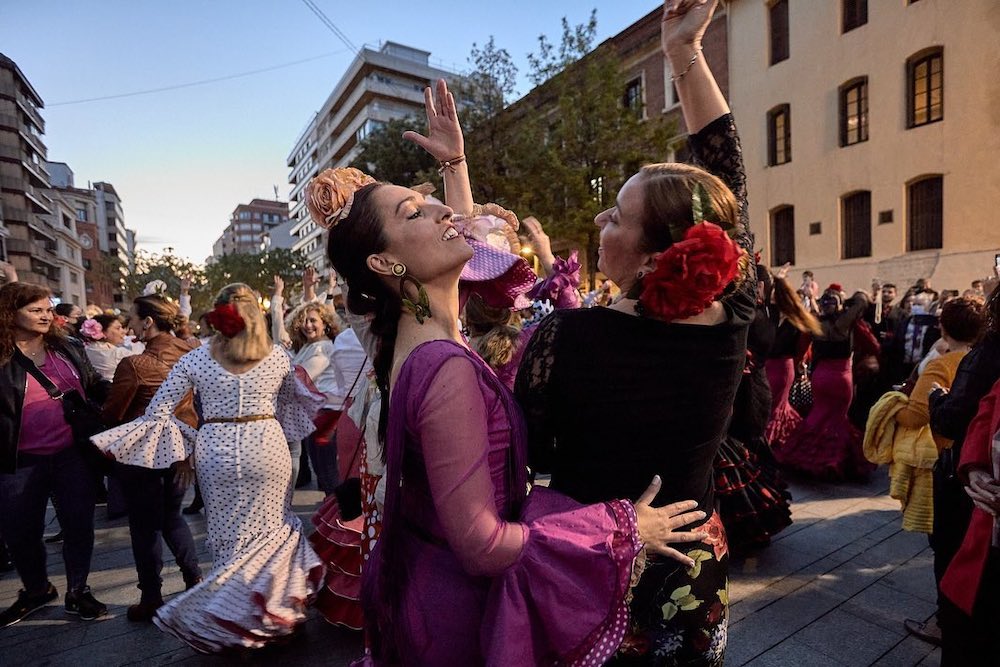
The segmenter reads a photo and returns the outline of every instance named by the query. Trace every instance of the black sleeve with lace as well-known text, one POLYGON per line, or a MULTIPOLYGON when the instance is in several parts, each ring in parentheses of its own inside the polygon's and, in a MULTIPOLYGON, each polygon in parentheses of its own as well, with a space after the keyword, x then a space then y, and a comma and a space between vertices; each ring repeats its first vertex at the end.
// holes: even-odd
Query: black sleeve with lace
POLYGON ((754 262, 754 238, 749 226, 746 179, 740 139, 732 114, 727 113, 714 120, 696 134, 689 137, 689 145, 696 164, 721 179, 733 193, 738 205, 738 228, 732 235, 735 241, 746 250, 751 260, 745 265, 744 274, 737 288, 722 300, 733 321, 751 322, 753 318, 756 305, 756 270, 754 262))
POLYGON ((523 355, 515 381, 514 392, 526 418, 528 439, 528 463, 534 472, 550 473, 555 451, 555 438, 553 424, 553 412, 551 402, 553 395, 552 379, 560 311, 556 311, 544 319, 539 325, 529 341, 523 355))

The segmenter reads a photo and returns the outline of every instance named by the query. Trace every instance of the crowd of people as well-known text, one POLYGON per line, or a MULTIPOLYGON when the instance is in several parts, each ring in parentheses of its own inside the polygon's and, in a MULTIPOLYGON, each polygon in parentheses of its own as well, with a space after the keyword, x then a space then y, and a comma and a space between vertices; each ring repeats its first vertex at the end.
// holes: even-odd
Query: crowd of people
POLYGON ((89 621, 108 614, 89 587, 96 503, 127 516, 140 597, 125 613, 130 622, 152 623, 202 652, 249 651, 291 638, 312 604, 329 622, 365 633, 364 664, 723 664, 727 642, 729 560, 763 548, 791 522, 788 474, 837 483, 864 480, 878 464, 887 464, 905 529, 929 534, 939 592, 937 623, 906 625, 917 636, 944 644, 943 664, 957 664, 984 649, 1000 583, 996 514, 1000 509, 1000 295, 995 279, 939 293, 923 278, 902 294, 890 283, 848 294, 835 281, 823 290, 811 271, 794 287, 785 266, 770 272, 755 258, 737 125, 700 50, 716 1, 668 0, 664 6, 663 45, 689 133, 692 164, 648 164, 626 181, 612 207, 598 215, 600 287, 582 294, 578 257, 557 258, 540 223, 493 204, 475 204, 455 102, 444 81, 426 92, 427 134, 404 135, 437 159, 444 182, 443 202, 428 189, 377 182, 354 168, 324 170, 306 190, 311 218, 328 233, 329 284, 319 295, 319 273, 308 268, 293 292, 276 276, 266 313, 261 296, 244 284, 228 285, 193 327, 186 279, 176 302, 153 283, 124 316, 53 304, 47 289, 9 279, 0 292, 0 565, 15 568, 24 588, 0 618, 0 628, 18 622, 59 596, 46 570, 45 514, 51 500, 59 523, 66 574, 65 610, 89 621), (313 475, 323 495, 309 537, 291 504, 294 491, 313 475), (211 569, 202 570, 184 513, 206 512, 211 569), (165 541, 181 572, 186 591, 166 601, 162 594, 165 541), (518 252, 528 242, 540 264, 540 277, 518 252), (198 487, 193 506, 181 508, 190 485, 198 487))

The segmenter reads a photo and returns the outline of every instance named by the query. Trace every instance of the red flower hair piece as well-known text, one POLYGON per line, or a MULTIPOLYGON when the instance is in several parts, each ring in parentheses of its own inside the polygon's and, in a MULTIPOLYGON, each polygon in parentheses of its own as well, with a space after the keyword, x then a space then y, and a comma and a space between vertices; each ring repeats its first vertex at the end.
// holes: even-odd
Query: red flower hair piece
POLYGON ((206 314, 205 318, 209 325, 218 332, 227 338, 232 338, 242 332, 246 327, 246 323, 236 306, 230 303, 225 303, 216 305, 213 310, 206 314))
POLYGON ((642 313, 668 321, 688 318, 702 313, 723 292, 725 288, 739 273, 739 261, 745 251, 719 226, 710 222, 701 222, 686 229, 683 239, 673 244, 658 257, 656 269, 644 278, 639 301, 642 313))

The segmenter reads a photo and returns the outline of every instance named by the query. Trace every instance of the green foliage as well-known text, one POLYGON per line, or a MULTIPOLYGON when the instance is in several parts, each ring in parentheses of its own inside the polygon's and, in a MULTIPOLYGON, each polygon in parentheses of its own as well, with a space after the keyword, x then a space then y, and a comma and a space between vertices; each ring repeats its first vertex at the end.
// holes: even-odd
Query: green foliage
MULTIPOLYGON (((228 284, 240 282, 247 284, 262 295, 269 295, 273 284, 273 275, 280 275, 286 283, 293 284, 300 281, 302 272, 306 266, 305 258, 300 253, 287 249, 277 249, 271 251, 255 254, 232 254, 216 259, 205 268, 204 273, 206 281, 205 290, 207 294, 209 308, 216 293, 228 284)), ((195 309, 196 316, 199 311, 195 309)))
POLYGON ((372 132, 360 142, 361 152, 351 165, 367 173, 379 181, 391 183, 408 187, 428 180, 440 186, 440 180, 436 172, 436 162, 432 156, 415 144, 402 138, 404 132, 410 130, 422 133, 426 132, 425 119, 412 116, 392 120, 372 132))

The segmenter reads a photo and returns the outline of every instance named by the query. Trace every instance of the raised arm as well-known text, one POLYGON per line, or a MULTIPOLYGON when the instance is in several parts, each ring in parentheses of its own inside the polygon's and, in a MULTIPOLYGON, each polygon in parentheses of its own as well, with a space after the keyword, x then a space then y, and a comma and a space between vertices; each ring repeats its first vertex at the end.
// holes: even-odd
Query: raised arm
POLYGON ((730 111, 729 106, 706 62, 702 49, 702 39, 715 11, 717 0, 665 0, 663 18, 661 24, 661 40, 663 51, 672 69, 672 80, 675 85, 689 134, 696 134, 714 120, 730 111))
POLYGON ((429 87, 425 89, 425 110, 427 115, 428 131, 427 136, 411 131, 404 132, 403 138, 418 144, 433 156, 439 162, 439 170, 442 175, 445 189, 445 203, 458 214, 469 215, 473 213, 473 200, 467 160, 464 151, 464 139, 453 95, 448 91, 447 84, 443 78, 436 82, 436 93, 429 87))

